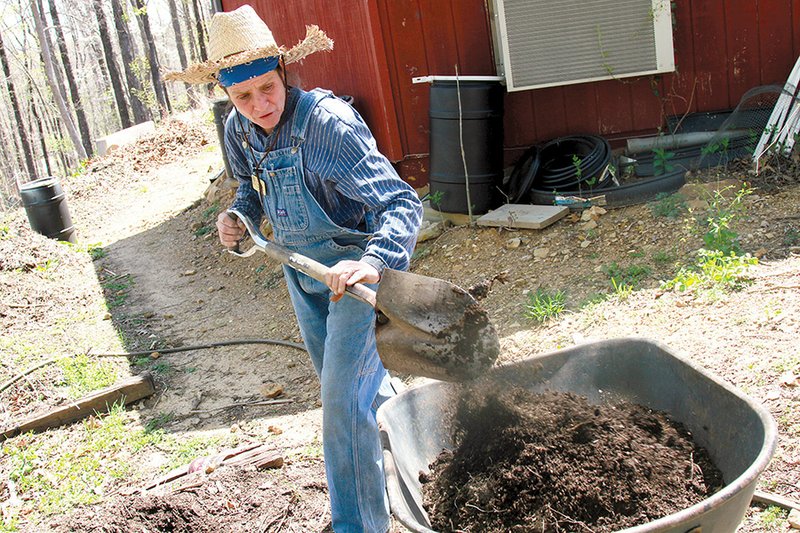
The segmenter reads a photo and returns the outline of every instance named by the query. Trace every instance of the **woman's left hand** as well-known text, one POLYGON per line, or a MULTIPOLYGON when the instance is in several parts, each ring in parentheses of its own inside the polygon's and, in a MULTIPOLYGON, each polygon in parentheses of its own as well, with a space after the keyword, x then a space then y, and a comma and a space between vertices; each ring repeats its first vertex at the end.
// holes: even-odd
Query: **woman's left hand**
POLYGON ((331 301, 335 302, 341 299, 345 293, 346 287, 360 282, 370 284, 377 283, 380 279, 380 274, 373 266, 367 263, 359 261, 345 260, 338 263, 328 270, 325 276, 325 281, 332 292, 331 301))

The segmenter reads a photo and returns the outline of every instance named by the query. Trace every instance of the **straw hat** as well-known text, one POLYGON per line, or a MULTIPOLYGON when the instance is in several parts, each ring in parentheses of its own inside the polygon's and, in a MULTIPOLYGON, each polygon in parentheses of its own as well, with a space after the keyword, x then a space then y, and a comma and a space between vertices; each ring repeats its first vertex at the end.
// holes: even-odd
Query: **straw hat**
POLYGON ((282 46, 278 46, 271 31, 250 5, 244 5, 230 12, 216 12, 209 23, 208 60, 204 62, 193 64, 183 71, 168 72, 164 76, 164 80, 179 81, 197 84, 217 82, 216 76, 220 69, 229 68, 262 58, 282 56, 285 63, 289 64, 300 60, 315 52, 333 50, 333 41, 315 25, 307 26, 305 38, 292 48, 287 50, 282 46))

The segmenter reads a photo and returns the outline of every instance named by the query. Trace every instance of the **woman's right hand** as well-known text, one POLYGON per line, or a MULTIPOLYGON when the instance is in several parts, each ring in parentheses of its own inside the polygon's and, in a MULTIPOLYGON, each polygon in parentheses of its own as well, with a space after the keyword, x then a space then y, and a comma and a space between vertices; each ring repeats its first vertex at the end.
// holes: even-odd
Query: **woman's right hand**
POLYGON ((225 248, 236 248, 239 241, 244 235, 246 228, 243 222, 233 215, 230 214, 226 211, 222 211, 218 216, 216 224, 220 241, 225 248))

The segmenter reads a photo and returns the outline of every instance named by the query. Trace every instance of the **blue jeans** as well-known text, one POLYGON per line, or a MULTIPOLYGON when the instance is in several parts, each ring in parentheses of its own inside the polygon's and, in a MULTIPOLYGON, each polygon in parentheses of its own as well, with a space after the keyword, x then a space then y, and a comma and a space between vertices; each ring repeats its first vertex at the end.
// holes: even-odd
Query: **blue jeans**
POLYGON ((374 532, 381 533, 387 531, 390 524, 380 441, 375 415, 378 406, 393 394, 388 375, 378 356, 375 339, 375 312, 371 306, 346 296, 334 304, 329 299, 330 291, 325 285, 284 266, 288 288, 304 341, 320 381, 323 410, 323 446, 327 479, 331 502, 333 528, 336 533, 374 532))

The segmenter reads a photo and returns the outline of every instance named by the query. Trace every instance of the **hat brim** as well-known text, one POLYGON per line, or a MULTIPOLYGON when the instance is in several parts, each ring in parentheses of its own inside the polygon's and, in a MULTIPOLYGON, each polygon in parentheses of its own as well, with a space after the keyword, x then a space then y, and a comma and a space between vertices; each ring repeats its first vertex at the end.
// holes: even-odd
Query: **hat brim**
POLYGON ((229 68, 261 58, 269 57, 282 56, 285 64, 289 64, 299 61, 316 52, 333 50, 333 41, 316 25, 306 26, 306 34, 305 38, 289 50, 279 46, 273 45, 257 49, 244 51, 218 60, 211 60, 191 65, 186 70, 168 72, 163 75, 163 79, 167 81, 180 81, 192 84, 200 84, 213 83, 217 81, 216 76, 220 69, 229 68))

